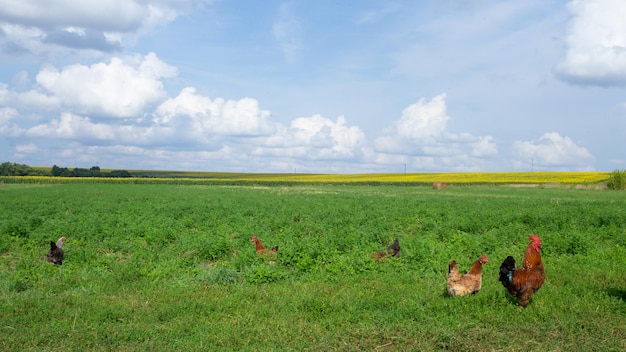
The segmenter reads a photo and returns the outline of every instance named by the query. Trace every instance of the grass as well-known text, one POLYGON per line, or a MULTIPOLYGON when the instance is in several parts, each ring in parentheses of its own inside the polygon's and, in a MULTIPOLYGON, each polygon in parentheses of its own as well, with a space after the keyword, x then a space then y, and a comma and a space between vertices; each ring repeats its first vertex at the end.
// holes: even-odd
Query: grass
POLYGON ((552 188, 538 189, 482 186, 451 188, 439 192, 428 187, 320 185, 277 187, 106 184, 0 184, 3 203, 0 217, 0 348, 4 351, 76 350, 155 351, 285 350, 290 351, 434 350, 575 351, 623 351, 626 347, 626 197, 620 192, 552 188), (541 236, 548 280, 524 310, 515 305, 497 280, 499 263, 509 254, 520 260, 531 232, 541 236), (491 261, 484 267, 483 290, 474 296, 452 299, 444 294, 448 260, 455 258, 463 272, 484 251, 491 261), (44 261, 48 242, 67 235, 65 264, 58 267, 44 261), (399 236, 403 257, 379 263, 372 261, 368 254, 381 248, 399 236), (256 235, 268 246, 281 245, 275 265, 255 255, 250 236, 256 235))

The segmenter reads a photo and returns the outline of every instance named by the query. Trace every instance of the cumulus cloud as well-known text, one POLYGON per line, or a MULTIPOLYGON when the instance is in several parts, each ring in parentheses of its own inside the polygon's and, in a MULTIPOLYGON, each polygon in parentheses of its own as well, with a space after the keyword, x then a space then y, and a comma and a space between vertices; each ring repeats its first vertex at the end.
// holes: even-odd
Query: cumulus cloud
POLYGON ((260 109, 258 102, 254 99, 246 98, 237 101, 220 98, 212 99, 198 94, 195 88, 187 87, 182 90, 178 96, 162 103, 157 109, 153 120, 157 126, 179 126, 186 125, 195 132, 201 135, 259 136, 270 133, 274 127, 267 121, 270 115, 269 111, 260 109))
POLYGON ((88 117, 84 117, 68 113, 63 113, 59 120, 54 120, 49 123, 35 126, 29 129, 25 134, 30 137, 39 137, 56 138, 77 140, 89 143, 92 143, 98 140, 113 140, 116 135, 112 126, 100 123, 92 123, 88 117))
POLYGON ((18 125, 15 121, 18 119, 19 113, 15 108, 9 107, 0 107, 0 135, 12 137, 19 136, 23 131, 18 125))
MULTIPOLYGON (((214 151, 222 148, 229 143, 237 144, 236 139, 258 137, 269 135, 274 131, 275 126, 268 121, 270 111, 262 110, 256 100, 248 98, 238 100, 212 99, 198 94, 194 88, 184 88, 177 97, 168 99, 158 106, 151 114, 153 118, 148 121, 140 121, 136 119, 93 119, 88 116, 70 112, 62 112, 59 117, 20 131, 25 137, 34 138, 68 140, 80 142, 83 146, 102 145, 118 145, 148 147, 164 149, 194 149, 214 151)), ((9 118, 0 125, 8 132, 9 118)), ((17 112, 4 114, 12 118, 17 112)), ((82 104, 89 106, 87 101, 81 100, 82 104)), ((76 107, 75 111, 84 110, 76 107)), ((128 114, 118 114, 123 116, 128 114)))
POLYGON ((191 128, 175 128, 164 126, 145 126, 131 123, 127 124, 113 123, 109 121, 97 122, 88 117, 69 113, 62 113, 60 117, 44 123, 36 125, 23 131, 23 135, 29 138, 48 140, 63 140, 77 142, 84 147, 95 146, 118 145, 132 147, 173 149, 184 148, 216 148, 208 145, 209 141, 198 137, 191 128))
POLYGON ((395 123, 392 128, 397 135, 403 138, 407 138, 419 141, 429 141, 436 137, 441 135, 445 132, 449 118, 446 113, 445 94, 440 95, 432 98, 430 102, 425 102, 425 98, 421 98, 418 102, 409 106, 403 111, 401 119, 395 123))
POLYGON ((318 114, 310 117, 300 117, 292 120, 289 126, 279 125, 275 134, 264 139, 262 145, 253 150, 256 156, 274 156, 292 158, 299 158, 305 160, 351 160, 358 157, 365 142, 365 136, 362 130, 356 126, 348 126, 345 117, 339 116, 335 122, 318 114))
POLYGON ((453 133, 449 131, 447 125, 450 118, 447 114, 446 95, 442 94, 427 101, 423 98, 404 109, 399 120, 394 121, 374 142, 374 152, 381 154, 377 156, 378 162, 389 163, 408 162, 417 168, 429 168, 437 163, 441 165, 456 165, 456 167, 465 168, 470 164, 480 164, 482 158, 488 158, 498 154, 497 146, 491 136, 482 136, 476 137, 468 133, 453 133))
POLYGON ((84 49, 107 52, 121 49, 125 42, 157 26, 164 25, 197 6, 210 3, 212 0, 157 0, 153 1, 129 0, 90 1, 74 0, 49 0, 44 2, 35 0, 22 0, 18 2, 10 0, 0 0, 0 31, 5 35, 1 37, 6 47, 12 46, 33 54, 46 54, 59 48, 84 49))
POLYGON ((566 41, 566 50, 564 58, 556 67, 557 74, 563 79, 571 83, 597 85, 621 85, 626 84, 626 20, 626 7, 622 0, 572 0, 568 6, 572 14, 572 18, 569 25, 566 41))
POLYGON ((12 97, 13 93, 12 93, 7 85, 1 82, 0 83, 0 105, 7 105, 15 99, 12 97))
POLYGON ((474 157, 481 157, 497 155, 498 153, 497 147, 493 139, 493 137, 489 136, 480 136, 477 141, 469 143, 471 147, 471 151, 470 155, 474 157))
POLYGON ((401 118, 397 120, 384 130, 382 135, 376 139, 374 144, 376 151, 384 153, 399 154, 412 154, 417 152, 424 147, 434 151, 437 138, 440 138, 446 130, 449 118, 446 113, 445 94, 441 94, 426 102, 424 98, 404 109, 401 118))
POLYGON ((8 121, 17 117, 18 113, 16 109, 8 107, 4 107, 6 108, 0 108, 0 124, 4 124, 8 122, 8 121))
POLYGON ((43 4, 36 0, 23 0, 18 3, 8 0, 0 0, 0 6, 3 10, 0 19, 9 22, 16 22, 43 28, 49 28, 61 25, 64 26, 91 27, 116 31, 128 31, 139 27, 144 16, 143 12, 146 7, 134 1, 117 0, 93 3, 77 0, 50 0, 43 4))
POLYGON ((29 144, 21 144, 16 146, 15 148, 16 152, 21 153, 32 153, 37 151, 38 149, 36 145, 31 143, 29 144))
POLYGON ((573 168, 579 170, 593 170, 592 164, 594 160, 593 156, 586 148, 578 146, 568 137, 553 132, 542 135, 539 139, 530 141, 516 141, 513 145, 514 167, 517 169, 528 169, 531 164, 539 169, 558 169, 567 170, 573 168))
POLYGON ((19 95, 30 104, 45 103, 54 104, 53 100, 58 100, 61 107, 80 114, 95 115, 102 117, 125 118, 141 118, 146 107, 157 103, 166 98, 161 79, 176 76, 176 68, 169 66, 158 59, 153 52, 143 57, 126 60, 115 57, 111 59, 109 63, 99 63, 89 66, 78 64, 67 66, 60 71, 52 67, 45 68, 37 74, 36 81, 40 89, 19 95))

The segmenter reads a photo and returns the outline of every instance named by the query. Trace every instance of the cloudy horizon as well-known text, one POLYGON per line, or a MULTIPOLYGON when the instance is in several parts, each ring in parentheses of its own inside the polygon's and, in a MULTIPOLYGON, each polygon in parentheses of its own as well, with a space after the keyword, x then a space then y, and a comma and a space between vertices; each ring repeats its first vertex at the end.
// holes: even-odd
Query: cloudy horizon
POLYGON ((626 21, 626 4, 618 0, 524 1, 390 1, 334 2, 223 0, 117 0, 94 2, 77 0, 21 1, 0 0, 0 160, 35 166, 159 170, 334 173, 510 171, 609 171, 626 168, 626 21))

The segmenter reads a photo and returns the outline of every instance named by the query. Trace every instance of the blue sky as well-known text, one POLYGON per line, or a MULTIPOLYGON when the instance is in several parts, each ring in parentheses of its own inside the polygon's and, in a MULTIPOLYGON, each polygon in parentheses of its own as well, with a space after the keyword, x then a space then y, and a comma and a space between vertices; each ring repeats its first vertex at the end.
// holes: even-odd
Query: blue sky
POLYGON ((612 170, 626 168, 626 21, 626 3, 620 0, 524 1, 480 0, 384 1, 123 0, 95 1, 75 0, 23 1, 0 0, 0 160, 39 166, 88 167, 97 165, 103 168, 254 172, 362 173, 377 172, 542 171, 612 170))

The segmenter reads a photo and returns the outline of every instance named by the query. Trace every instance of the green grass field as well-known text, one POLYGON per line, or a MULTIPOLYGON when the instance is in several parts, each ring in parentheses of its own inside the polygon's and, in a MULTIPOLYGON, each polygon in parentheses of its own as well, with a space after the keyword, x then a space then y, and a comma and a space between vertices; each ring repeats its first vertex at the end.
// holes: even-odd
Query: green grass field
POLYGON ((0 351, 273 351, 459 351, 480 350, 513 351, 626 351, 626 194, 622 191, 558 188, 518 188, 499 186, 453 187, 438 191, 426 186, 305 185, 273 186, 128 184, 0 184, 0 351), (531 232, 542 237, 547 280, 525 309, 516 306, 497 279, 500 262, 509 254, 520 262, 531 232), (448 260, 456 259, 463 272, 484 252, 490 260, 483 270, 483 290, 471 297, 449 298, 444 291, 448 260), (378 264, 368 256, 398 236, 403 255, 378 264), (50 242, 66 235, 64 264, 56 267, 44 259, 50 242), (256 235, 268 246, 281 245, 275 264, 256 256, 250 236, 256 235))

